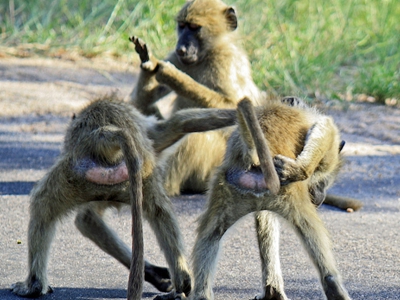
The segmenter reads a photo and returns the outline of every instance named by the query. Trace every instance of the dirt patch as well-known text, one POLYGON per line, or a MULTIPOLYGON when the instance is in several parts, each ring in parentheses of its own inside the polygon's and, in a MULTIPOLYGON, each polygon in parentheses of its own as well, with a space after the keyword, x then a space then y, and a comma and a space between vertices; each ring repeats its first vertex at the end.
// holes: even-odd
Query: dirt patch
POLYGON ((116 92, 122 97, 127 96, 132 89, 135 80, 135 71, 137 67, 125 63, 109 60, 87 60, 83 59, 72 61, 37 58, 22 59, 14 58, 2 58, 0 62, 0 117, 12 117, 30 114, 53 114, 66 116, 78 111, 91 100, 107 93, 116 92))

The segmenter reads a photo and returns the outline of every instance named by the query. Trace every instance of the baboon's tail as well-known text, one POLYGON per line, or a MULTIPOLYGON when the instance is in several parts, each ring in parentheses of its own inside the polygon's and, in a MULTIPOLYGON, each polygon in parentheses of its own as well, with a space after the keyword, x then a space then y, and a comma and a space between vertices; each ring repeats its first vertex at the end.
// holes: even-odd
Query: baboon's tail
POLYGON ((330 194, 327 194, 325 199, 323 203, 326 204, 337 207, 344 210, 352 209, 353 211, 357 211, 363 207, 363 203, 359 200, 352 198, 338 196, 330 194))
POLYGON ((275 168, 271 154, 269 149, 268 142, 265 138, 255 113, 254 108, 249 99, 245 98, 239 102, 238 107, 238 114, 237 114, 239 126, 243 140, 250 149, 256 149, 260 163, 260 167, 263 173, 267 188, 271 193, 275 195, 279 192, 280 186, 279 178, 275 168))
POLYGON ((143 238, 142 203, 143 198, 142 191, 142 179, 140 171, 142 162, 133 139, 128 130, 122 129, 116 130, 116 135, 119 140, 120 146, 124 155, 126 165, 128 170, 130 186, 132 225, 132 257, 128 285, 128 289, 127 300, 139 300, 142 296, 144 277, 144 259, 143 238))

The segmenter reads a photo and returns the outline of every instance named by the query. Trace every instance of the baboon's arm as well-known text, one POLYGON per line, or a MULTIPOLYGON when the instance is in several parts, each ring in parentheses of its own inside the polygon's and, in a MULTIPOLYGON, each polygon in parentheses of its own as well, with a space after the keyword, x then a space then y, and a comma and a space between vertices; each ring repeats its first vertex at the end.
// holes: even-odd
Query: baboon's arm
POLYGON ((319 117, 312 127, 308 131, 302 152, 294 159, 281 155, 276 155, 274 158, 274 163, 282 185, 285 185, 291 182, 304 180, 313 175, 316 169, 320 164, 321 160, 325 157, 330 150, 338 151, 339 147, 338 134, 336 127, 333 122, 332 118, 325 116, 319 116, 319 117))
POLYGON ((236 117, 236 111, 228 109, 185 109, 176 113, 168 120, 158 122, 153 126, 148 129, 148 137, 154 141, 153 146, 156 152, 160 152, 171 145, 176 142, 188 133, 197 132, 201 132, 218 129, 224 127, 235 125, 236 117))
POLYGON ((157 81, 168 86, 171 89, 181 96, 189 99, 197 103, 199 107, 210 108, 221 108, 232 107, 235 101, 199 83, 185 73, 179 70, 172 64, 166 61, 159 61, 156 77, 157 81))
POLYGON ((154 104, 156 102, 172 91, 165 85, 160 84, 155 77, 158 66, 158 60, 148 51, 145 43, 141 40, 133 36, 128 39, 135 45, 135 51, 139 54, 141 61, 141 72, 140 70, 138 81, 134 89, 130 95, 130 101, 139 111, 145 115, 155 115, 162 120, 162 116, 158 109, 154 104))
POLYGON ((317 121, 309 131, 307 135, 304 147, 302 151, 296 159, 296 162, 305 170, 307 175, 310 176, 312 175, 323 158, 333 145, 337 145, 335 150, 340 148, 338 144, 334 142, 338 135, 336 128, 333 122, 332 118, 325 116, 320 116, 317 121))
POLYGON ((139 75, 139 78, 136 86, 130 95, 130 100, 131 104, 135 106, 142 114, 147 115, 155 115, 159 119, 163 119, 162 115, 158 109, 154 104, 160 99, 169 93, 170 91, 167 86, 159 84, 155 78, 154 74, 150 74, 146 71, 142 69, 139 75))

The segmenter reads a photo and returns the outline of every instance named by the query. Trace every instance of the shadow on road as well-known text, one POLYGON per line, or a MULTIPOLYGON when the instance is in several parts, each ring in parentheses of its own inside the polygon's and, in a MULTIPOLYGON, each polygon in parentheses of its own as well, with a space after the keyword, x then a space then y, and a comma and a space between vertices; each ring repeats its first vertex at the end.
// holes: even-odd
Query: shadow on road
POLYGON ((0 182, 0 195, 29 195, 30 192, 36 182, 30 181, 15 181, 13 182, 0 182))

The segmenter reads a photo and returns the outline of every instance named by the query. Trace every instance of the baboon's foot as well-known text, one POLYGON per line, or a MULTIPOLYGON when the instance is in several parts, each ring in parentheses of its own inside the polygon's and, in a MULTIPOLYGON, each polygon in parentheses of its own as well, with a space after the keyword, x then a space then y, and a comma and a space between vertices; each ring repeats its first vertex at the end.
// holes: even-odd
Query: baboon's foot
POLYGON ((38 280, 34 278, 31 282, 27 283, 28 282, 18 282, 12 285, 11 287, 11 291, 15 294, 21 297, 30 298, 37 298, 45 294, 54 292, 53 291, 53 290, 49 285, 43 292, 43 287, 42 283, 38 280))
POLYGON ((328 300, 351 300, 351 299, 346 290, 338 281, 338 279, 331 275, 329 275, 324 278, 323 286, 326 296, 328 300))
POLYGON ((327 187, 328 182, 326 181, 322 181, 310 187, 309 186, 309 191, 311 198, 312 203, 317 207, 319 207, 324 201, 326 197, 327 187))
POLYGON ((292 182, 300 181, 304 180, 308 178, 308 176, 304 168, 297 163, 296 160, 290 158, 282 155, 278 155, 273 158, 275 168, 278 174, 281 185, 286 185, 292 182))
POLYGON ((305 107, 307 107, 307 104, 301 99, 297 97, 293 96, 288 96, 283 98, 282 97, 281 102, 284 104, 288 105, 288 106, 304 108, 305 107))
POLYGON ((285 294, 284 292, 281 292, 275 287, 269 285, 265 287, 265 292, 262 294, 257 295, 253 300, 289 300, 285 294))
POLYGON ((154 298, 154 300, 171 300, 175 299, 179 300, 179 299, 183 300, 188 299, 185 293, 177 293, 176 291, 172 291, 172 292, 165 294, 159 295, 154 298))
POLYGON ((173 288, 173 287, 170 275, 167 268, 155 266, 156 265, 146 264, 145 269, 145 281, 146 281, 150 283, 161 292, 170 292, 173 288))
POLYGON ((175 289, 177 294, 179 295, 182 294, 187 296, 190 294, 192 286, 192 283, 190 275, 187 271, 181 271, 180 274, 179 279, 175 279, 175 283, 176 285, 175 289))

